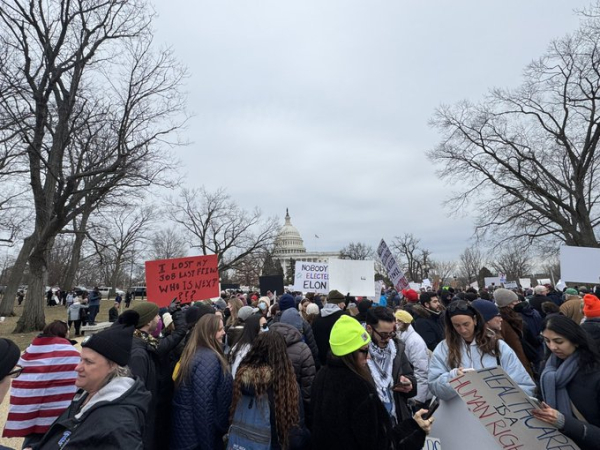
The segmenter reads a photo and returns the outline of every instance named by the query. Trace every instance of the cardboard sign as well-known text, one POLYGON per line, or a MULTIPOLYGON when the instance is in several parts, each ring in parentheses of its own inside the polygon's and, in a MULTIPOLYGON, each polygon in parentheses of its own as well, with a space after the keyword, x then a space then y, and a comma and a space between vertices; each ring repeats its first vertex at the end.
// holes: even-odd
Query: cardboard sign
POLYGON ((400 292, 404 289, 408 288, 409 284, 408 280, 400 268, 395 258, 389 249, 389 248, 383 239, 382 239, 377 249, 377 255, 380 261, 387 271, 388 276, 393 283, 397 292, 400 292))
POLYGON ((494 367, 466 373, 448 382, 466 405, 469 410, 502 449, 546 449, 575 450, 580 449, 573 441, 559 432, 556 427, 536 419, 530 412, 537 407, 532 401, 506 373, 501 367, 494 367))
POLYGON ((294 291, 320 293, 327 294, 329 291, 329 271, 327 263, 306 262, 302 261, 296 261, 295 268, 294 291))
MULTIPOLYGON (((560 263, 561 279, 566 282, 578 282, 599 284, 600 278, 600 249, 596 248, 565 246, 560 246, 560 263)), ((538 284, 545 284, 540 282, 538 284)))
POLYGON ((167 306, 175 299, 185 303, 219 296, 219 283, 218 260, 216 255, 207 255, 163 260, 145 261, 147 297, 149 301, 156 303, 160 307, 167 306))
POLYGON ((373 294, 374 274, 374 260, 350 260, 334 259, 329 262, 329 273, 330 277, 329 284, 329 289, 335 289, 344 294, 349 293, 353 296, 362 296, 367 297, 373 294))

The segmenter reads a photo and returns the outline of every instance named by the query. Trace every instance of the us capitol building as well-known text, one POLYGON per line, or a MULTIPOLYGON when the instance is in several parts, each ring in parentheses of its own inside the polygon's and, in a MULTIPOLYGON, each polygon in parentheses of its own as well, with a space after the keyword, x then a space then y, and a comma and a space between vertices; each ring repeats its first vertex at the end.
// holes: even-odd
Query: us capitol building
POLYGON ((273 258, 277 260, 283 267, 284 273, 288 273, 292 260, 299 261, 327 263, 332 259, 339 259, 339 252, 307 252, 304 246, 302 237, 296 228, 292 225, 290 216, 288 210, 286 209, 285 223, 279 232, 275 242, 275 246, 273 254, 273 258))

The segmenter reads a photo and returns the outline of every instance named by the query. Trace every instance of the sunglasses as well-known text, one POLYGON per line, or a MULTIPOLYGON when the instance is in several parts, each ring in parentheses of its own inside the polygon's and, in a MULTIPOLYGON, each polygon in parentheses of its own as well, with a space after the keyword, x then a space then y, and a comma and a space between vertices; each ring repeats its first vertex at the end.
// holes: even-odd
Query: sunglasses
POLYGON ((366 357, 369 353, 369 349, 368 348, 366 349, 359 349, 358 352, 364 354, 366 357))
POLYGON ((385 332, 381 333, 379 332, 374 328, 372 328, 373 332, 378 335, 381 339, 385 340, 393 338, 396 336, 396 332, 395 331, 389 332, 385 332))
POLYGON ((20 376, 23 370, 23 368, 19 366, 18 366, 6 375, 14 379, 20 376))
POLYGON ((467 311, 474 307, 470 306, 468 302, 464 300, 459 300, 452 302, 448 307, 448 311, 449 313, 453 313, 458 310, 459 311, 467 311))

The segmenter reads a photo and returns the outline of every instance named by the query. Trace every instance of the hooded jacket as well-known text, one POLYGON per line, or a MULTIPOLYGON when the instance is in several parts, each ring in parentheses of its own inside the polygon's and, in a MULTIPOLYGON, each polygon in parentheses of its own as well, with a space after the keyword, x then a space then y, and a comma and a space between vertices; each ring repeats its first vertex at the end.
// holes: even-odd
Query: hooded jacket
POLYGON ((337 304, 327 303, 320 312, 320 316, 316 318, 312 325, 314 336, 318 350, 318 359, 321 366, 326 364, 328 354, 330 350, 329 337, 334 324, 342 315, 346 314, 337 304))
POLYGON ((596 348, 600 348, 600 318, 586 318, 584 322, 580 326, 585 330, 595 343, 598 347, 596 348))
POLYGON ((315 363, 311 352, 308 346, 302 340, 302 336, 298 330, 291 325, 280 322, 272 325, 269 331, 276 331, 284 337, 287 347, 287 353, 292 363, 295 372, 296 378, 301 388, 301 395, 306 408, 310 402, 310 395, 313 381, 316 374, 315 363))
POLYGON ((71 404, 53 424, 35 449, 40 450, 98 449, 103 450, 139 450, 143 449, 142 434, 145 424, 145 416, 151 396, 139 379, 133 379, 125 377, 116 377, 98 392, 84 407, 83 405, 89 394, 85 391, 79 389, 71 404))
POLYGON ((415 304, 412 308, 412 313, 415 319, 413 326, 415 330, 424 340, 429 350, 433 351, 436 347, 444 338, 444 332, 443 319, 441 313, 436 313, 426 308, 420 304, 415 304))

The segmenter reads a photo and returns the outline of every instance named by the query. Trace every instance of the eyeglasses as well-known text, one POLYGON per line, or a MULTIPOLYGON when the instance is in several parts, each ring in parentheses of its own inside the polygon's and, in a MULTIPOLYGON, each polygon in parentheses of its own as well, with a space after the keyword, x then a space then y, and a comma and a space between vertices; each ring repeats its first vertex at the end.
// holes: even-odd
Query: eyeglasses
POLYGON ((11 371, 6 375, 12 378, 16 378, 19 377, 23 370, 23 368, 19 366, 17 366, 11 371))
POLYGON ((366 357, 369 353, 369 349, 367 348, 365 349, 360 349, 357 351, 365 355, 366 357))
POLYGON ((381 339, 385 340, 393 338, 396 336, 396 332, 395 331, 389 332, 385 332, 381 333, 379 332, 374 328, 372 328, 373 332, 378 335, 381 339))

